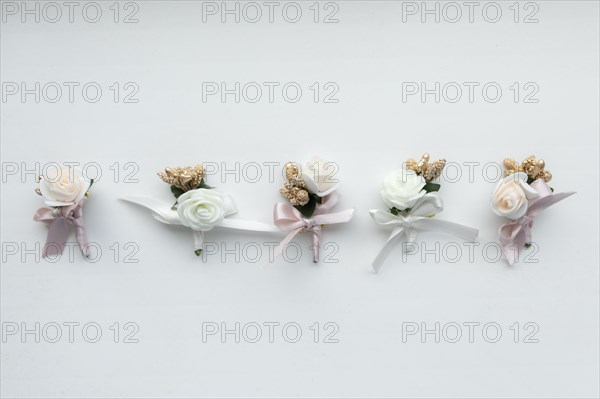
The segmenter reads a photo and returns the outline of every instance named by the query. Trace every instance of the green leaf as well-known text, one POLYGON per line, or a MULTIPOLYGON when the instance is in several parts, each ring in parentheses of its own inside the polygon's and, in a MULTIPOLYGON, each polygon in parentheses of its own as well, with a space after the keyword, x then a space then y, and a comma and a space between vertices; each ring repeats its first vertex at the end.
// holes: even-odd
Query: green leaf
POLYGON ((205 183, 203 179, 200 182, 199 186, 197 188, 207 189, 211 189, 215 187, 210 186, 205 183))
POLYGON ((197 255, 195 256, 201 256, 202 250, 203 249, 197 249, 193 252, 197 255))
POLYGON ((527 178, 527 184, 532 184, 530 183, 534 182, 534 179, 529 176, 527 178))
POLYGON ((389 209, 389 212, 396 216, 400 215, 401 214, 406 215, 411 212, 409 211, 412 209, 408 208, 401 210, 395 207, 393 207, 389 209))
POLYGON ((179 198, 184 192, 182 189, 173 185, 171 185, 171 191, 176 198, 179 198))
POLYGON ((532 243, 525 243, 524 248, 525 249, 529 249, 532 245, 532 243))
POLYGON ((294 206, 304 217, 309 218, 312 216, 316 208, 316 206, 319 201, 319 197, 313 194, 309 194, 309 200, 307 204, 301 206, 299 205, 294 206))
POLYGON ((425 185, 423 188, 427 193, 432 192, 438 192, 441 187, 441 185, 436 183, 429 182, 425 184, 425 185))

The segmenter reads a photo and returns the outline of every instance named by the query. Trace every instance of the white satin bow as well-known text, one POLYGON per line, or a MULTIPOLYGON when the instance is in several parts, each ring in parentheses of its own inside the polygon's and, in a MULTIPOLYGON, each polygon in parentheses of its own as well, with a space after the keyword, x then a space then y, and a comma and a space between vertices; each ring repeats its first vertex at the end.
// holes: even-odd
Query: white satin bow
POLYGON ((433 219, 432 217, 443 210, 443 203, 441 197, 436 193, 427 193, 412 207, 408 215, 394 215, 390 212, 378 210, 370 210, 370 215, 377 224, 384 226, 392 226, 394 228, 386 243, 372 263, 373 269, 377 272, 379 271, 392 248, 397 241, 403 241, 409 243, 415 242, 418 231, 439 231, 459 237, 467 241, 472 241, 476 239, 478 235, 478 230, 462 225, 442 220, 433 219))

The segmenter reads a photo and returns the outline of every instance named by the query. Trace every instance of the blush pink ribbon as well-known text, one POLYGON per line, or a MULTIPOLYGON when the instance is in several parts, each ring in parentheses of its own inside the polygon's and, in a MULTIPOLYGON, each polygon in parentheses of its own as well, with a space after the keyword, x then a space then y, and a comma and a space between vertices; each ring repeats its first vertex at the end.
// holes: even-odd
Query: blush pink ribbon
POLYGON ((49 225, 49 230, 43 252, 43 257, 54 256, 62 254, 69 235, 69 224, 74 225, 75 231, 76 239, 84 257, 89 257, 89 246, 84 223, 82 210, 85 200, 85 196, 77 203, 73 205, 48 208, 41 208, 37 210, 33 218, 36 221, 45 223, 49 225))
POLYGON ((284 249, 298 233, 304 230, 311 231, 313 240, 313 262, 317 263, 319 259, 319 247, 322 234, 322 225, 345 223, 352 219, 354 213, 354 209, 349 209, 341 212, 333 213, 328 213, 339 201, 341 196, 335 192, 324 197, 321 204, 318 204, 314 213, 311 218, 306 218, 296 209, 290 203, 279 203, 275 205, 274 212, 274 223, 276 227, 283 231, 289 231, 289 233, 279 244, 274 253, 275 258, 282 254, 284 249))
POLYGON ((575 192, 553 193, 550 187, 542 180, 536 180, 530 184, 540 196, 530 200, 525 215, 511 222, 503 224, 499 230, 499 239, 502 251, 508 263, 512 265, 518 260, 518 256, 527 244, 532 242, 531 228, 532 228, 534 219, 540 212, 554 204, 576 193, 575 192))

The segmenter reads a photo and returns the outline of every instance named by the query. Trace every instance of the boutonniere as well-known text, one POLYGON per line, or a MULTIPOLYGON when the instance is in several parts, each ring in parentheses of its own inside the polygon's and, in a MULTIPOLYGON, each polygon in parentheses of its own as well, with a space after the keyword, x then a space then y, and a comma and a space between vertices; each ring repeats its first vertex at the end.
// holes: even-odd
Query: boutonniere
POLYGON ((274 210, 274 223, 279 229, 289 233, 275 250, 275 257, 281 254, 286 245, 301 231, 307 231, 312 234, 313 246, 313 262, 317 263, 319 259, 319 247, 322 234, 322 230, 325 225, 344 223, 349 222, 352 218, 355 209, 350 209, 335 213, 331 211, 342 197, 337 191, 338 183, 333 173, 336 169, 333 164, 328 163, 314 156, 303 168, 295 163, 289 162, 285 164, 285 180, 284 187, 279 191, 288 201, 276 204, 274 210))
POLYGON ((492 195, 491 208, 495 214, 511 219, 512 221, 502 225, 499 230, 499 238, 504 256, 509 264, 514 264, 522 250, 529 247, 532 243, 531 230, 534 219, 540 212, 554 204, 574 194, 575 192, 554 193, 553 189, 547 184, 552 178, 551 173, 545 169, 545 163, 542 159, 536 160, 535 156, 529 156, 520 165, 513 159, 504 159, 504 178, 498 182, 492 195))
POLYGON ((157 175, 166 183, 170 185, 170 189, 176 200, 173 204, 148 196, 134 196, 123 198, 123 200, 142 206, 152 211, 154 218, 163 223, 173 225, 180 225, 191 228, 194 240, 194 251, 197 256, 201 256, 205 233, 216 227, 221 227, 240 230, 273 232, 278 230, 272 225, 250 220, 234 219, 230 217, 238 212, 236 206, 230 195, 222 193, 214 188, 209 186, 205 182, 205 170, 200 164, 192 167, 185 167, 167 168, 157 175))
POLYGON ((443 201, 438 192, 442 188, 440 184, 436 182, 441 174, 446 162, 444 158, 430 163, 429 154, 424 154, 420 161, 411 160, 407 161, 404 167, 394 170, 386 176, 380 193, 383 201, 387 206, 387 211, 371 210, 370 215, 375 222, 380 225, 393 228, 388 240, 375 259, 372 264, 373 269, 378 273, 393 246, 398 242, 415 243, 418 230, 427 231, 437 231, 453 235, 471 242, 477 238, 478 230, 458 224, 433 218, 443 210, 443 201))
POLYGON ((87 181, 79 168, 63 166, 59 169, 53 169, 48 175, 40 176, 36 193, 44 198, 45 207, 39 208, 32 218, 36 221, 46 223, 49 227, 47 238, 43 251, 44 257, 62 254, 69 235, 69 224, 74 227, 76 239, 84 257, 89 257, 89 246, 83 216, 83 207, 88 197, 88 192, 94 180, 87 181))

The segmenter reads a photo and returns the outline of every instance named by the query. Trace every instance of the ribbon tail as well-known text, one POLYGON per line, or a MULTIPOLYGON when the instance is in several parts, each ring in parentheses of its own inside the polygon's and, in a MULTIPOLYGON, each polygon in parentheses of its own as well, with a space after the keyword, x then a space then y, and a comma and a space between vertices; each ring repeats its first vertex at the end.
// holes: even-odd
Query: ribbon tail
POLYGON ((532 201, 527 213, 530 217, 534 218, 541 211, 561 201, 576 193, 574 192, 562 192, 549 195, 532 201))
POLYGON ((507 262, 512 266, 516 261, 518 258, 518 254, 520 250, 520 248, 516 245, 502 245, 501 248, 502 253, 507 262))
MULTIPOLYGON (((405 230, 405 234, 406 238, 405 243, 410 244, 414 244, 416 240, 417 234, 417 230, 413 228, 406 228, 405 230)), ((403 246, 403 250, 404 254, 409 253, 409 247, 405 245, 403 246)))
POLYGON ((501 226, 499 230, 499 239, 501 246, 502 253, 507 262, 512 265, 518 261, 519 255, 527 243, 531 241, 531 232, 530 225, 517 225, 513 222, 511 223, 507 223, 501 226))
POLYGON ((285 237, 275 249, 274 253, 273 260, 275 259, 282 254, 285 248, 291 241, 303 228, 303 227, 292 230, 286 237, 285 237))
POLYGON ((192 230, 194 241, 194 251, 197 256, 200 256, 202 252, 204 239, 204 231, 192 230))
POLYGON ((218 227, 240 230, 252 231, 257 232, 282 232, 274 225, 252 220, 225 218, 221 224, 218 227))
POLYGON ((417 227, 423 230, 436 231, 442 232, 451 235, 455 236, 469 242, 475 241, 478 235, 479 231, 476 229, 463 225, 457 223, 451 222, 445 220, 431 219, 424 219, 420 222, 417 222, 417 227))
POLYGON ((83 223, 83 219, 79 217, 78 223, 74 224, 75 228, 75 236, 84 257, 89 258, 90 254, 89 253, 89 243, 85 227, 83 223))
POLYGON ((43 257, 48 257, 60 255, 63 253, 64 249, 69 233, 69 226, 67 220, 63 218, 57 218, 50 224, 46 242, 44 246, 43 253, 43 257))
POLYGON ((385 260, 388 256, 391 249, 396 243, 399 240, 406 235, 404 227, 399 227, 393 230, 387 241, 376 257, 372 263, 372 267, 377 274, 382 266, 385 260))
POLYGON ((149 209, 155 219, 163 223, 173 225, 181 225, 181 222, 176 211, 171 209, 171 205, 155 198, 147 196, 131 196, 122 198, 120 199, 149 209))

